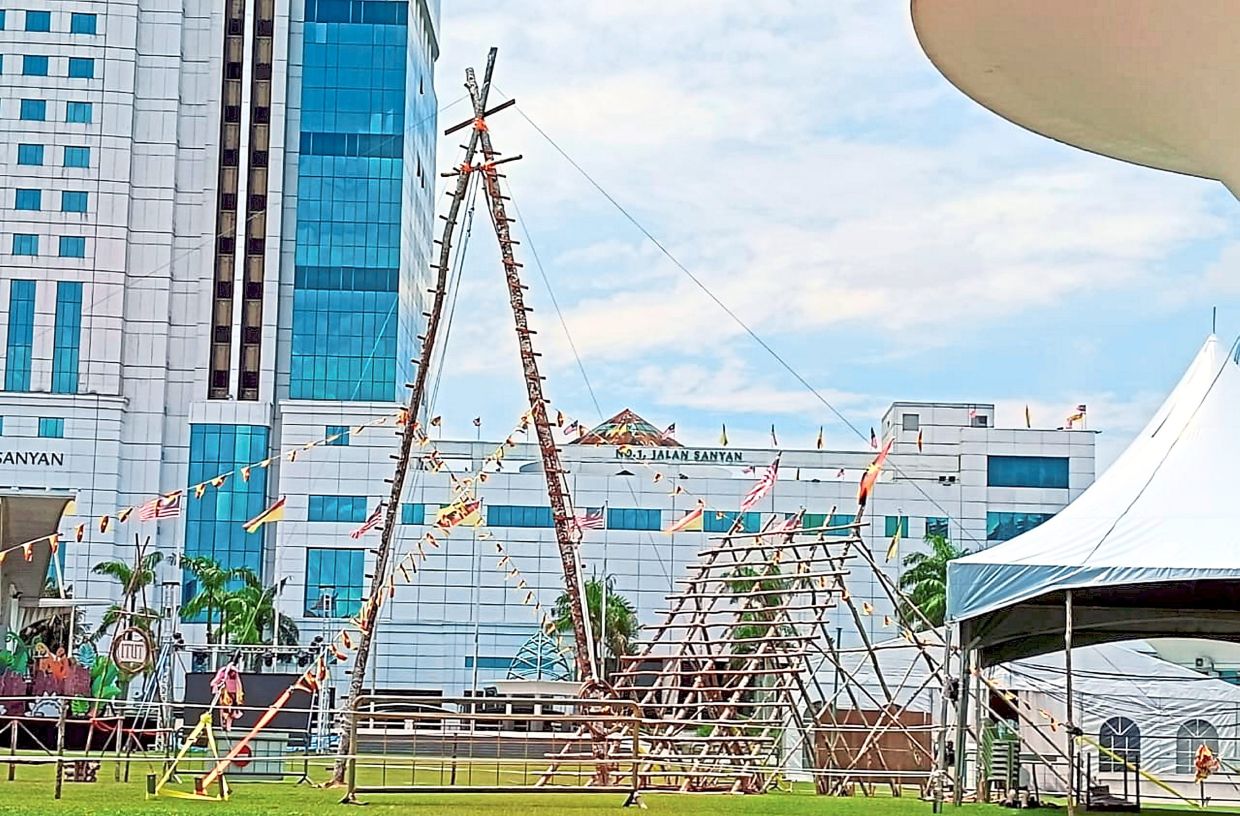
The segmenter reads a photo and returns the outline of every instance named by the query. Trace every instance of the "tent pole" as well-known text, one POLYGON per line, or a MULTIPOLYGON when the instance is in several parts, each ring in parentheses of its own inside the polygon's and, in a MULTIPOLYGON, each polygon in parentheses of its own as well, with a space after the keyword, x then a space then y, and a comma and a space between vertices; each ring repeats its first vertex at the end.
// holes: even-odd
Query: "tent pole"
POLYGON ((959 669, 960 683, 956 705, 957 716, 955 750, 955 764, 952 770, 953 792, 953 805, 958 807, 962 805, 963 787, 965 776, 964 769, 966 762, 967 751, 966 740, 968 721, 970 678, 968 671, 969 650, 965 647, 963 630, 961 634, 959 669))
POLYGON ((950 663, 954 627, 944 626, 944 651, 942 663, 942 682, 940 694, 940 725, 936 755, 938 776, 937 782, 934 786, 932 812, 937 814, 942 811, 944 787, 947 778, 948 768, 946 751, 948 727, 949 703, 949 689, 951 684, 950 663))
MULTIPOLYGON (((1067 748, 1069 767, 1067 778, 1068 783, 1067 812, 1068 816, 1076 816, 1076 742, 1074 734, 1075 726, 1072 673, 1073 613, 1073 595, 1071 590, 1065 590, 1065 633, 1064 637, 1065 653, 1066 699, 1066 729, 1068 740, 1067 748)), ((1085 779, 1085 785, 1090 784, 1085 779)))

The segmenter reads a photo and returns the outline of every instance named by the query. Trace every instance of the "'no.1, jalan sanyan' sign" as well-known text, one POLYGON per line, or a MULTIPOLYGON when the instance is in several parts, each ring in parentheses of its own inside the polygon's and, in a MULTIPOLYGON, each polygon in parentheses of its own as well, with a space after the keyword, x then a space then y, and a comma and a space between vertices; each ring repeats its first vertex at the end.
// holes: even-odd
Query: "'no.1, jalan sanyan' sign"
POLYGON ((647 448, 632 448, 616 451, 617 459, 624 460, 653 461, 659 462, 663 461, 728 464, 744 463, 744 452, 721 449, 696 449, 665 447, 651 447, 647 448))
POLYGON ((64 454, 59 452, 37 451, 22 451, 0 450, 0 466, 51 467, 64 467, 64 454))

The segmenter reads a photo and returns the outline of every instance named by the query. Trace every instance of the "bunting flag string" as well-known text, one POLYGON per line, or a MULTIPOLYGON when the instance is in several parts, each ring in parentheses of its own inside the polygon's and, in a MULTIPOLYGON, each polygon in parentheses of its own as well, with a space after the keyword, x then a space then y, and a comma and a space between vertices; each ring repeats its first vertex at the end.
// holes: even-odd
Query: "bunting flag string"
MULTIPOLYGON (((319 439, 297 445, 274 456, 226 471, 188 487, 160 493, 136 504, 122 507, 96 517, 96 524, 101 534, 105 534, 116 525, 125 525, 131 521, 135 510, 145 506, 169 508, 176 504, 169 498, 190 495, 196 500, 203 499, 208 489, 221 489, 232 475, 239 474, 243 482, 248 482, 253 470, 267 468, 273 461, 286 457, 292 462, 299 451, 304 452, 320 446, 329 445, 350 434, 359 434, 368 429, 390 423, 400 426, 403 410, 383 416, 353 427, 347 432, 331 434, 319 439)), ((10 552, 21 550, 24 554, 35 546, 47 542, 51 548, 58 549, 59 543, 66 538, 58 532, 14 544, 0 550, 0 561, 10 552)), ((88 523, 84 522, 73 527, 73 539, 75 543, 83 543, 88 523)), ((139 512, 136 518, 141 522, 160 520, 169 516, 139 512)), ((62 519, 76 514, 76 501, 70 500, 62 514, 62 519)))

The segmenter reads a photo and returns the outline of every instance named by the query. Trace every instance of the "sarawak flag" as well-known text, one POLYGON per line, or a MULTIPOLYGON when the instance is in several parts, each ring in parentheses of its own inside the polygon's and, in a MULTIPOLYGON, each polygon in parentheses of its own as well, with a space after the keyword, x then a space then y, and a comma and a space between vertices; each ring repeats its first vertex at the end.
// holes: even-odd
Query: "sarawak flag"
POLYGON ((481 504, 478 500, 468 500, 442 506, 437 513, 436 526, 442 529, 447 530, 460 525, 479 526, 481 522, 480 508, 481 504))
POLYGON ((919 453, 923 452, 924 442, 923 431, 919 429, 917 439, 917 446, 919 453))
POLYGON ((724 447, 728 446, 728 439, 726 431, 726 424, 721 426, 720 445, 724 447))
POLYGON ((1025 410, 1025 420, 1027 429, 1031 429, 1031 415, 1029 406, 1026 403, 1025 410))
POLYGON ((871 427, 870 440, 870 448, 877 450, 878 448, 878 440, 877 436, 873 427, 871 427))
POLYGON ((280 497, 275 503, 250 520, 244 523, 243 527, 246 532, 251 533, 258 531, 264 524, 281 520, 285 517, 285 497, 280 497))
POLYGON ((824 446, 824 441, 823 428, 824 427, 820 426, 816 442, 816 450, 822 450, 824 446))
POLYGON ((670 533, 685 531, 702 531, 703 527, 704 501, 699 500, 696 507, 670 526, 665 532, 670 533))
POLYGON ((859 487, 858 500, 859 504, 864 507, 891 449, 892 441, 888 440, 881 451, 875 458, 872 464, 868 466, 863 476, 859 487))
POLYGON ((890 562, 897 556, 901 539, 903 524, 897 523, 895 533, 891 539, 886 555, 886 561, 890 562))

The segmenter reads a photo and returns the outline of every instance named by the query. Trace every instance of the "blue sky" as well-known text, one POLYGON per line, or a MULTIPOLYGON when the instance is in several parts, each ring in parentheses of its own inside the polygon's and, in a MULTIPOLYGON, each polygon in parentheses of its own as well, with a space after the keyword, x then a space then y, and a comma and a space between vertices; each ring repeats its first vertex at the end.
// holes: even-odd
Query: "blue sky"
MULTIPOLYGON (((945 81, 921 54, 903 0, 747 0, 458 2, 444 6, 436 87, 442 105, 458 99, 465 65, 482 66, 488 46, 500 47, 497 85, 833 405, 866 434, 892 399, 997 402, 1000 425, 1018 426, 1027 402, 1037 426, 1056 427, 1077 403, 1087 402, 1105 467, 1170 390, 1209 330, 1211 306, 1218 306, 1220 335, 1240 335, 1240 206, 1220 184, 1139 168, 1084 153, 1021 130, 969 101, 945 81)), ((832 449, 864 444, 700 291, 513 110, 492 118, 497 148, 526 157, 508 168, 535 328, 553 403, 586 422, 600 418, 549 298, 554 293, 603 415, 629 406, 659 426, 676 421, 683 443, 714 444, 724 421, 733 444, 766 444, 773 422, 785 447, 811 446, 821 424, 832 449), (530 245, 541 259, 551 290, 541 279, 530 245)), ((445 417, 445 436, 471 436, 477 414, 488 437, 504 435, 526 403, 498 256, 484 212, 468 248, 436 411, 445 417)), ((440 140, 440 168, 459 160, 460 134, 440 140)), ((441 115, 442 125, 466 116, 459 103, 441 115)))

